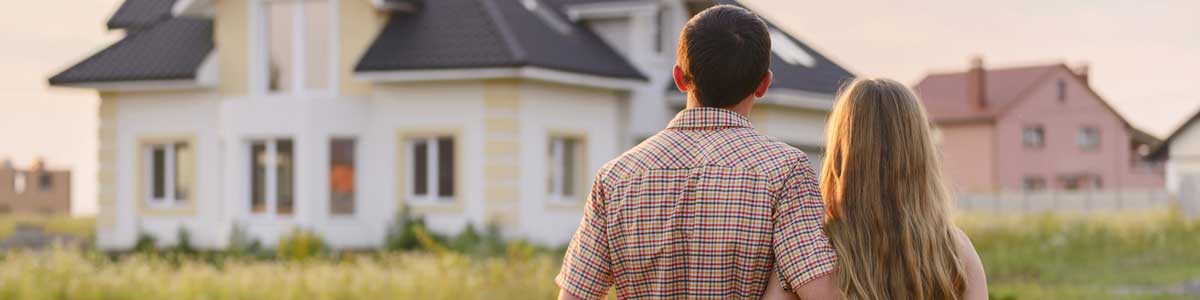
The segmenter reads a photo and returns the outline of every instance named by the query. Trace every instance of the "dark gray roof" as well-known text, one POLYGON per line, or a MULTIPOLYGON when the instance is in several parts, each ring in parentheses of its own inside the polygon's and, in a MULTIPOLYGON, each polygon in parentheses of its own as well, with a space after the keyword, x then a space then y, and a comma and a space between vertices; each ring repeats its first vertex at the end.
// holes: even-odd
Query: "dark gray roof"
POLYGON ((570 30, 566 33, 559 32, 540 17, 523 6, 519 1, 464 0, 425 1, 420 11, 410 14, 393 14, 383 29, 356 66, 356 71, 367 71, 534 66, 564 71, 619 78, 645 79, 642 74, 586 27, 569 21, 560 11, 547 7, 553 15, 562 20, 570 30))
POLYGON ((166 20, 172 17, 171 9, 177 0, 125 0, 122 4, 108 21, 106 26, 110 29, 144 28, 166 20))
MULTIPOLYGON (((834 94, 846 82, 855 76, 838 64, 781 28, 760 15, 769 27, 780 32, 814 58, 815 62, 813 67, 789 64, 773 51, 771 55, 771 70, 775 76, 771 88, 781 88, 828 94, 834 94)), ((728 0, 719 0, 717 3, 735 5, 745 7, 736 1, 728 0)), ((670 91, 677 91, 674 83, 670 82, 666 88, 670 91)), ((602 1, 600 0, 582 0, 586 1, 602 1)))
POLYGON ((185 79, 195 78, 199 66, 213 49, 213 23, 211 19, 184 17, 175 17, 152 26, 142 31, 130 33, 121 40, 54 76, 50 80, 50 85, 59 85, 86 82, 98 82, 185 79))

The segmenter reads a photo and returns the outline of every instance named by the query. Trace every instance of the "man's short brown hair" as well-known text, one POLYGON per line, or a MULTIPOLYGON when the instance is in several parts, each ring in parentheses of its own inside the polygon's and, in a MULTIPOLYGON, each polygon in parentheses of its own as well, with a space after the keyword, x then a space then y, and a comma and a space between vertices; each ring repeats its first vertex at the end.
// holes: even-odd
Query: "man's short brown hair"
POLYGON ((747 96, 753 93, 769 70, 771 42, 766 24, 755 14, 740 7, 728 5, 719 5, 702 11, 691 19, 682 30, 678 51, 678 64, 682 70, 686 86, 704 107, 728 107, 736 105, 747 96))

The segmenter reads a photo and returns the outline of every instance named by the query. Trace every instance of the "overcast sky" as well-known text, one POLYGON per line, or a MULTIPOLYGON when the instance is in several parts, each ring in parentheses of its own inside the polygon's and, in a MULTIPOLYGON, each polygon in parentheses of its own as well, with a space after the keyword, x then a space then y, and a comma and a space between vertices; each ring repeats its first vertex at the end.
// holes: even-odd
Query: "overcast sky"
MULTIPOLYGON (((1022 0, 988 1, 941 0, 919 1, 837 1, 743 0, 746 4, 858 75, 891 77, 912 85, 930 70, 962 70, 971 55, 983 55, 988 66, 1007 66, 1062 62, 1074 65, 1090 62, 1093 87, 1134 124, 1162 137, 1200 107, 1200 93, 1192 91, 1200 82, 1200 1, 1190 0, 1022 0)), ((94 200, 95 193, 97 100, 94 91, 46 88, 46 77, 116 40, 120 35, 105 31, 103 24, 120 2, 114 0, 2 0, 4 5, 0 13, 0 157, 10 157, 20 166, 25 166, 36 156, 46 157, 52 167, 74 168, 75 212, 94 212, 94 200)))

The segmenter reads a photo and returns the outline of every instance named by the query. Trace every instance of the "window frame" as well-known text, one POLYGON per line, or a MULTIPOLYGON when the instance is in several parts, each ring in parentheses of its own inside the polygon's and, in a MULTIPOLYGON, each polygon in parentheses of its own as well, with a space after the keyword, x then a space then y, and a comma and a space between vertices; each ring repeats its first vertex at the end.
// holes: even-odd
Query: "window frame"
MULTIPOLYGON (((464 171, 464 152, 465 146, 461 128, 435 128, 411 128, 399 129, 397 135, 395 155, 397 166, 395 170, 396 189, 395 196, 399 205, 410 207, 415 213, 459 213, 463 211, 462 202, 465 182, 464 171), (426 196, 416 195, 411 183, 414 179, 413 140, 420 139, 435 141, 439 138, 449 138, 454 145, 452 162, 453 178, 452 196, 426 196)), ((427 193, 437 194, 437 181, 436 177, 428 177, 427 188, 427 193)), ((438 167, 436 163, 427 164, 427 172, 438 167)), ((427 159, 433 158, 427 155, 427 159)))
POLYGON ((328 6, 329 37, 327 65, 329 72, 325 89, 308 89, 306 80, 308 68, 306 63, 308 34, 304 30, 307 26, 303 5, 296 5, 291 8, 292 30, 289 40, 291 48, 290 59, 294 73, 289 84, 293 89, 274 91, 270 89, 270 23, 268 6, 270 2, 302 2, 319 0, 251 0, 249 4, 250 16, 248 40, 250 63, 248 80, 252 94, 271 97, 285 97, 290 98, 312 96, 335 96, 340 89, 340 39, 340 0, 324 0, 328 6))
POLYGON ((1046 131, 1044 126, 1040 125, 1027 125, 1022 127, 1021 134, 1021 138, 1022 144, 1024 149, 1040 150, 1046 148, 1046 131), (1027 139, 1026 133, 1031 130, 1037 132, 1039 136, 1038 143, 1035 145, 1031 145, 1027 139))
POLYGON ((587 155, 587 140, 585 134, 562 132, 550 132, 546 140, 546 152, 547 164, 545 170, 546 187, 542 189, 545 193, 549 203, 554 204, 580 205, 586 201, 587 196, 590 192, 590 187, 587 183, 588 162, 587 155), (556 150, 561 151, 561 142, 572 139, 575 143, 574 172, 569 179, 562 174, 565 161, 563 157, 563 152, 555 152, 556 150), (574 194, 566 194, 562 190, 567 179, 574 182, 574 194))
POLYGON ((1081 125, 1077 131, 1075 143, 1079 150, 1086 152, 1098 152, 1102 147, 1102 134, 1100 128, 1096 126, 1086 125, 1081 125), (1088 136, 1089 131, 1093 134, 1092 143, 1085 145, 1085 140, 1088 136))
POLYGON ((250 169, 243 169, 247 172, 243 182, 247 184, 244 195, 246 196, 243 207, 247 215, 254 219, 291 219, 300 214, 299 205, 299 187, 298 183, 300 176, 297 164, 300 151, 300 144, 296 138, 289 136, 264 136, 262 137, 254 137, 246 139, 242 146, 245 151, 244 162, 250 169), (292 145, 291 157, 292 161, 291 212, 287 214, 279 214, 279 178, 278 174, 279 164, 279 152, 278 147, 279 141, 289 140, 292 145), (254 190, 254 176, 253 171, 254 167, 253 148, 254 144, 260 142, 264 145, 265 163, 268 167, 264 168, 263 197, 265 208, 262 212, 255 212, 253 208, 254 190))
POLYGON ((327 213, 331 218, 354 218, 360 212, 360 185, 361 171, 360 164, 361 144, 360 140, 357 136, 349 135, 334 135, 329 137, 327 146, 329 147, 328 158, 326 166, 329 192, 326 193, 328 206, 327 213), (351 164, 353 175, 353 189, 351 197, 351 211, 348 213, 334 213, 334 193, 332 184, 333 176, 333 160, 334 156, 333 149, 333 143, 337 140, 349 140, 352 146, 351 153, 351 164))
POLYGON ((189 215, 194 213, 196 205, 200 198, 201 189, 197 187, 199 148, 193 136, 187 135, 174 136, 163 135, 161 136, 144 136, 139 138, 136 144, 137 148, 135 161, 137 206, 139 213, 145 215, 189 215), (179 164, 177 154, 173 149, 179 144, 185 144, 191 151, 190 163, 192 167, 185 181, 191 189, 184 199, 177 198, 175 191, 176 185, 179 181, 176 177, 180 173, 175 170, 179 164), (157 201, 153 194, 153 148, 163 146, 164 156, 164 197, 157 201))

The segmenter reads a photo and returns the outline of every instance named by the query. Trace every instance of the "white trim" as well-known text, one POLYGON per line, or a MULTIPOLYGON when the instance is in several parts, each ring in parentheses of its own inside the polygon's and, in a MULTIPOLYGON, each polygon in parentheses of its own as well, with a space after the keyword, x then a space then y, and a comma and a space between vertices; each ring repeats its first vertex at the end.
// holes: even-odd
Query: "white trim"
POLYGON ((144 80, 122 81, 100 82, 65 83, 53 85, 59 87, 76 88, 93 89, 102 92, 119 92, 142 91, 188 90, 209 87, 209 85, 205 85, 198 82, 194 79, 170 79, 166 80, 144 80))
POLYGON ((582 19, 615 18, 613 17, 626 17, 638 14, 651 14, 656 13, 659 7, 659 3, 655 2, 639 1, 623 1, 619 2, 602 2, 567 6, 566 13, 570 21, 578 21, 582 19))
POLYGON ((368 0, 372 6, 378 9, 386 11, 409 12, 415 12, 419 6, 409 1, 399 2, 390 2, 383 0, 368 0))
POLYGON ((153 143, 145 145, 142 151, 142 157, 144 168, 144 173, 146 177, 141 179, 145 190, 141 191, 145 194, 145 203, 146 207, 159 209, 180 207, 189 197, 182 199, 177 198, 175 192, 177 180, 176 175, 176 145, 184 142, 165 142, 161 143, 153 143), (154 184, 155 180, 153 155, 155 150, 161 148, 164 156, 163 177, 163 198, 158 198, 154 196, 154 184))
POLYGON ((218 61, 219 53, 219 49, 213 49, 201 63, 196 72, 195 80, 198 85, 205 86, 216 86, 219 82, 219 65, 218 61))
POLYGON ((211 0, 180 0, 172 6, 171 12, 175 16, 211 17, 215 14, 211 0))
MULTIPOLYGON (((770 89, 765 96, 757 101, 755 105, 777 105, 787 107, 818 110, 819 111, 832 111, 834 100, 834 95, 791 89, 781 89, 770 89)), ((687 94, 673 92, 669 92, 666 97, 671 104, 682 105, 686 104, 687 98, 687 94)))
POLYGON ((557 83, 621 90, 632 90, 644 86, 645 82, 640 80, 591 75, 561 71, 537 67, 516 67, 512 68, 484 68, 439 70, 433 69, 393 71, 361 71, 355 73, 355 79, 384 83, 389 82, 418 82, 456 80, 472 80, 510 78, 522 78, 557 83))
POLYGON ((297 188, 296 181, 298 177, 296 166, 298 147, 295 139, 291 137, 267 137, 248 139, 244 146, 251 155, 247 161, 248 165, 252 167, 246 177, 248 183, 246 191, 245 205, 249 218, 259 221, 267 221, 285 219, 291 219, 298 215, 298 203, 295 190, 297 188), (279 189, 278 177, 279 161, 278 142, 288 140, 292 142, 291 158, 292 162, 292 209, 290 214, 279 214, 278 209, 279 197, 278 193, 279 189), (253 168, 257 168, 254 164, 253 145, 259 142, 263 143, 265 156, 264 162, 264 201, 266 206, 263 212, 253 212, 254 183, 253 168))
POLYGON ((548 174, 550 186, 548 190, 548 197, 552 203, 569 203, 576 204, 582 199, 579 184, 582 180, 578 178, 581 174, 580 169, 584 163, 583 152, 584 143, 578 138, 559 136, 551 136, 549 139, 549 154, 550 158, 548 174), (573 140, 574 144, 572 161, 567 161, 565 155, 565 145, 567 140, 573 140), (572 194, 566 194, 563 188, 566 182, 573 184, 573 190, 572 194), (564 166, 568 163, 574 165, 574 172, 566 175, 564 166))
MULTIPOLYGON (((407 188, 407 195, 408 203, 414 205, 432 205, 448 203, 452 203, 456 195, 444 196, 439 195, 438 189, 440 181, 439 175, 440 169, 440 165, 438 143, 439 138, 449 137, 453 139, 450 135, 431 134, 418 136, 408 137, 405 143, 406 162, 405 166, 407 175, 405 184, 411 184, 416 178, 415 158, 416 142, 425 142, 426 152, 426 191, 425 195, 417 195, 414 188, 407 188)), ((458 191, 452 190, 451 193, 455 193, 458 191)), ((452 162, 457 165, 460 162, 452 162)), ((452 156, 451 160, 456 159, 452 156)))

